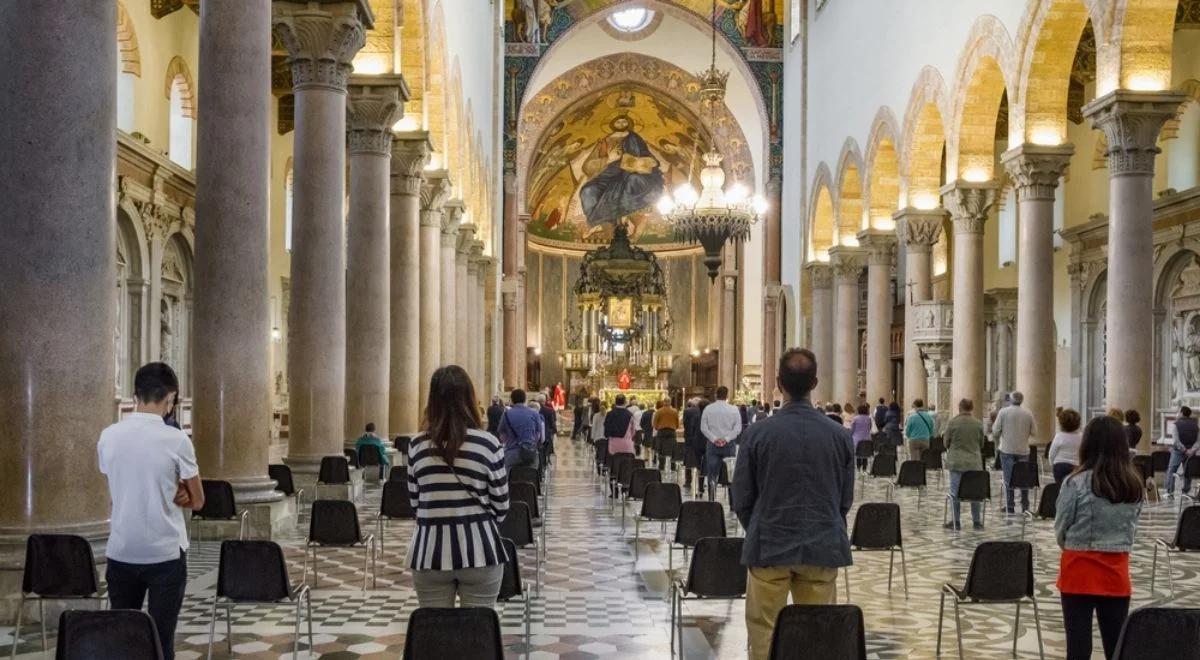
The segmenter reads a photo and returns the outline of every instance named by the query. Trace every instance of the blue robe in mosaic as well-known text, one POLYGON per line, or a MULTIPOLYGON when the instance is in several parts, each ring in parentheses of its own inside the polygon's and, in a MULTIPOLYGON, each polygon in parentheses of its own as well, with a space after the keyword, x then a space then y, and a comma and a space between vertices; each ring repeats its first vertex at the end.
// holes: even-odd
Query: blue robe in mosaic
POLYGON ((589 226, 594 227, 615 222, 626 216, 651 206, 662 196, 664 188, 664 178, 657 160, 651 153, 645 141, 635 131, 630 131, 621 141, 622 157, 610 163, 583 186, 580 191, 581 205, 589 226))

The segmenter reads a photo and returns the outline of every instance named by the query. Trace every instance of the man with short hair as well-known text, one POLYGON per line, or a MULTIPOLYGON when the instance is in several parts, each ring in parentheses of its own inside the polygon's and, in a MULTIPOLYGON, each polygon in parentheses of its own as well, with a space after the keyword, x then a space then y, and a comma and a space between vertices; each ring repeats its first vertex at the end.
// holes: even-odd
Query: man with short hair
POLYGON ((176 374, 166 363, 156 362, 142 366, 135 374, 135 412, 103 430, 97 446, 99 469, 107 478, 112 504, 110 534, 105 553, 107 558, 106 579, 112 609, 141 609, 148 593, 148 612, 155 623, 164 657, 170 660, 174 657, 174 634, 185 591, 187 578, 186 554, 189 547, 184 511, 202 509, 205 499, 192 442, 185 433, 164 423, 163 418, 178 398, 179 386, 176 374))
POLYGON ((923 398, 916 398, 913 403, 914 410, 909 416, 905 424, 904 434, 908 441, 910 460, 922 461, 922 453, 930 447, 930 442, 935 433, 936 421, 930 413, 926 411, 923 398))
POLYGON ((886 419, 888 407, 884 398, 880 397, 874 410, 873 419, 875 423, 877 432, 883 432, 886 425, 886 419))
POLYGON ((685 451, 685 479, 684 490, 690 489, 692 484, 692 473, 694 468, 697 474, 696 482, 698 489, 698 496, 703 498, 704 490, 703 464, 707 443, 700 431, 700 423, 702 414, 699 397, 694 397, 688 401, 682 417, 685 451))
POLYGON ((541 428, 544 422, 540 414, 526 405, 526 393, 521 388, 515 388, 510 395, 512 406, 503 412, 498 427, 498 437, 504 447, 504 457, 505 467, 509 469, 517 466, 538 467, 538 451, 543 439, 541 428))
POLYGON ((808 349, 790 349, 779 360, 777 384, 788 400, 774 416, 748 428, 742 438, 733 483, 733 508, 746 532, 742 562, 748 569, 745 613, 753 660, 767 659, 775 621, 790 594, 796 604, 832 604, 838 568, 852 564, 846 520, 853 501, 855 467, 853 443, 849 431, 812 406, 809 395, 818 382, 816 357, 808 349))
POLYGON ((1187 495, 1191 489, 1191 478, 1187 475, 1186 466, 1188 459, 1195 456, 1200 449, 1197 440, 1200 435, 1200 426, 1197 421, 1192 415, 1192 410, 1187 406, 1182 406, 1175 421, 1175 428, 1174 439, 1167 473, 1166 490, 1169 498, 1174 496, 1174 484, 1177 470, 1184 465, 1184 471, 1181 494, 1187 495))
POLYGON ((380 459, 379 476, 382 479, 390 463, 383 440, 375 433, 376 429, 376 425, 372 422, 365 425, 365 433, 355 440, 355 452, 361 455, 361 449, 365 446, 373 447, 378 452, 380 459))
POLYGON ((493 396, 490 404, 486 411, 487 425, 487 432, 493 435, 497 435, 500 421, 505 411, 505 407, 500 396, 493 396))
POLYGON ((658 450, 657 458, 658 470, 665 470, 666 461, 669 459, 671 463, 671 469, 674 470, 677 462, 675 457, 676 435, 680 425, 679 413, 671 404, 670 400, 664 399, 659 401, 655 412, 652 418, 652 423, 656 438, 656 446, 658 450))
POLYGON ((707 441, 705 460, 705 472, 709 487, 708 500, 713 501, 715 496, 715 487, 724 464, 724 458, 734 456, 736 452, 736 442, 742 430, 742 422, 740 410, 728 402, 729 389, 725 386, 719 386, 716 390, 716 400, 705 408, 701 417, 700 431, 707 441))
POLYGON ((543 451, 547 458, 554 454, 554 440, 557 434, 557 413, 555 409, 543 394, 539 394, 537 400, 540 407, 538 411, 542 417, 544 422, 543 451))
MULTIPOLYGON (((1025 462, 1029 460, 1030 440, 1037 432, 1035 419, 1031 412, 1023 407, 1023 394, 1017 390, 1010 394, 1010 404, 999 411, 992 428, 994 437, 997 441, 997 450, 1003 473, 1006 502, 1005 512, 1012 515, 1015 511, 1014 493, 1011 485, 1013 466, 1018 462, 1025 462)), ((1029 511, 1028 489, 1021 489, 1022 512, 1029 511)))

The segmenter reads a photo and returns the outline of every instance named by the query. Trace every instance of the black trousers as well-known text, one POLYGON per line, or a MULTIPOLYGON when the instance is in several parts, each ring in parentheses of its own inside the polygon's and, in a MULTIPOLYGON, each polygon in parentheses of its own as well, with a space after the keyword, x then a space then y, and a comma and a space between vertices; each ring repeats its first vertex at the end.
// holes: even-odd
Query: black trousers
POLYGON ((1065 630, 1067 639, 1067 660, 1090 660, 1092 653, 1092 621, 1094 612, 1098 621, 1106 658, 1111 658, 1115 650, 1121 628, 1129 611, 1130 597, 1115 597, 1069 594, 1063 593, 1061 597, 1065 630))
POLYGON ((187 578, 186 552, 181 551, 179 559, 153 564, 131 564, 108 559, 106 573, 109 600, 112 609, 142 609, 148 592, 149 596, 148 613, 155 622, 165 660, 173 660, 175 630, 184 597, 187 578))

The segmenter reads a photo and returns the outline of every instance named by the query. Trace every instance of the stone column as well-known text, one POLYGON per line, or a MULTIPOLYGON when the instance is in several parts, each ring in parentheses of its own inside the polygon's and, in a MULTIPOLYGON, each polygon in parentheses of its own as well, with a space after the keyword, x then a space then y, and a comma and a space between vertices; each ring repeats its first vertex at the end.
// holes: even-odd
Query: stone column
MULTIPOLYGON (((479 278, 481 253, 476 253, 476 241, 471 241, 467 249, 468 253, 467 262, 467 278, 468 282, 466 308, 469 320, 468 326, 473 332, 480 318, 479 311, 476 307, 475 303, 478 297, 477 293, 479 278)), ((468 356, 469 363, 466 367, 474 383, 476 376, 474 372, 475 345, 474 336, 471 334, 463 337, 463 344, 468 356)))
POLYGON ((462 354, 461 345, 457 336, 470 330, 459 326, 457 322, 457 308, 466 301, 458 299, 456 277, 456 252, 459 226, 462 220, 463 206, 461 200, 451 200, 444 205, 441 239, 440 274, 440 319, 441 333, 440 352, 443 364, 457 364, 463 367, 467 356, 462 354))
MULTIPOLYGON (((98 0, 86 3, 0 3, 0 110, 5 122, 0 134, 0 159, 5 163, 0 181, 0 255, 0 455, 0 567, 14 570, 22 565, 28 533, 80 534, 99 544, 97 558, 102 559, 110 509, 105 479, 97 470, 95 444, 99 432, 114 420, 115 372, 115 259, 116 1, 98 0)), ((21 578, 20 570, 0 571, 0 620, 12 620, 21 578)))
POLYGON ((472 289, 474 295, 473 312, 476 322, 471 337, 473 341, 473 363, 475 383, 486 392, 489 385, 490 378, 486 370, 487 336, 486 330, 489 321, 490 311, 487 305, 487 289, 488 281, 492 277, 494 260, 487 256, 481 256, 478 261, 476 285, 472 289))
POLYGON ((818 382, 811 395, 814 402, 828 402, 834 391, 835 365, 833 339, 833 319, 832 270, 828 264, 817 262, 810 262, 806 268, 811 279, 812 307, 811 311, 812 325, 810 348, 815 355, 818 363, 818 382))
POLYGON ((902 407, 907 408, 914 400, 927 398, 927 376, 920 350, 915 340, 916 320, 914 314, 914 303, 932 300, 931 271, 931 251, 941 235, 942 226, 947 214, 943 209, 920 210, 908 207, 898 211, 894 216, 896 221, 898 240, 905 248, 905 273, 907 281, 902 284, 905 306, 905 340, 903 395, 902 407))
MULTIPOLYGON (((1117 90, 1091 102, 1083 110, 1096 128, 1103 131, 1108 141, 1107 155, 1110 178, 1110 205, 1108 237, 1107 310, 1106 317, 1107 345, 1116 348, 1106 352, 1106 406, 1139 410, 1144 419, 1152 419, 1153 334, 1150 330, 1153 310, 1153 181, 1155 156, 1161 151, 1156 145, 1161 126, 1174 116, 1185 96, 1177 92, 1138 92, 1117 90)), ((1145 432, 1139 449, 1146 452, 1151 446, 1151 432, 1145 432)))
MULTIPOLYGON (((456 295, 455 323, 461 332, 467 332, 472 328, 471 305, 471 288, 476 281, 469 276, 468 267, 471 246, 475 240, 476 228, 474 224, 468 223, 459 226, 455 255, 455 283, 456 295)), ((470 350, 466 345, 460 343, 457 348, 457 354, 460 365, 470 357, 470 350)), ((477 393, 482 400, 486 393, 477 393)), ((491 393, 487 392, 486 396, 490 397, 491 393)))
POLYGON ((834 274, 833 374, 834 379, 833 392, 834 401, 843 403, 858 401, 859 340, 859 279, 866 264, 867 256, 864 249, 838 246, 830 249, 831 266, 834 274))
MULTIPOLYGON (((1019 226, 1018 249, 1018 284, 1016 358, 1016 389, 1024 394, 1026 408, 1033 414, 1037 428, 1036 443, 1047 444, 1057 429, 1055 419, 1055 343, 1053 319, 1053 207, 1058 183, 1069 163, 1074 147, 1067 145, 1050 147, 1025 144, 1003 153, 1002 160, 1017 189, 1019 226)), ((1148 296, 1148 289, 1141 293, 1148 296)))
POLYGON ((764 262, 762 363, 761 368, 762 380, 761 399, 770 405, 776 390, 777 367, 782 341, 780 334, 779 302, 782 296, 780 235, 781 231, 781 180, 777 174, 766 182, 766 195, 769 205, 764 218, 764 262))
POLYGON ((393 435, 413 433, 418 430, 420 414, 419 399, 421 387, 420 370, 420 325, 419 304, 420 236, 419 232, 420 210, 421 173, 429 158, 431 147, 427 132, 420 131, 394 134, 391 166, 390 289, 389 430, 393 435))
POLYGON ((503 278, 501 286, 501 296, 503 312, 503 386, 507 390, 524 385, 525 374, 525 337, 522 322, 524 315, 524 295, 521 290, 521 278, 524 268, 519 249, 519 241, 524 238, 519 226, 521 219, 517 211, 516 173, 507 163, 503 176, 503 241, 502 250, 503 278))
POLYGON ((402 116, 407 87, 399 75, 352 77, 348 108, 348 146, 350 165, 350 203, 347 221, 347 290, 353 299, 346 309, 346 360, 344 441, 351 445, 367 423, 374 423, 381 437, 389 437, 390 331, 390 269, 389 205, 392 138, 391 126, 402 116))
POLYGON ((896 240, 894 233, 877 230, 866 230, 858 234, 859 243, 867 249, 868 292, 867 297, 867 338, 866 391, 868 402, 873 402, 882 397, 890 401, 893 394, 891 360, 891 327, 894 307, 891 292, 891 279, 895 260, 896 240))
POLYGON ((958 401, 966 397, 974 402, 974 415, 981 418, 987 411, 984 399, 985 386, 986 351, 984 322, 983 255, 984 226, 996 201, 998 185, 995 181, 976 183, 959 180, 942 188, 943 204, 950 212, 954 227, 953 262, 953 318, 951 413, 956 414, 958 401))
POLYGON ((323 455, 341 455, 345 423, 344 410, 346 323, 345 259, 343 230, 345 166, 346 91, 352 59, 365 42, 365 31, 371 27, 374 19, 365 1, 338 3, 298 3, 273 1, 275 33, 287 50, 292 70, 295 107, 293 190, 293 248, 291 256, 288 361, 290 423, 287 463, 300 473, 315 473, 323 455))
POLYGON ((231 482, 239 505, 277 501, 281 498, 267 472, 270 432, 270 314, 268 286, 270 159, 270 97, 264 93, 271 81, 270 53, 271 7, 269 0, 250 0, 237 3, 206 3, 201 7, 199 75, 211 84, 199 98, 196 173, 196 210, 194 270, 193 393, 193 437, 202 476, 231 482))
POLYGON ((419 280, 420 292, 419 315, 420 319, 419 338, 420 347, 419 364, 419 409, 423 416, 431 374, 441 365, 441 231, 443 223, 444 205, 450 193, 451 184, 445 169, 425 172, 421 195, 420 234, 420 266, 416 274, 419 280))
MULTIPOLYGON (((738 388, 737 375, 737 335, 736 331, 737 321, 737 288, 738 274, 736 270, 726 269, 720 277, 720 350, 718 356, 718 385, 726 385, 729 389, 731 398, 738 388)), ((733 250, 726 250, 727 257, 733 250)))

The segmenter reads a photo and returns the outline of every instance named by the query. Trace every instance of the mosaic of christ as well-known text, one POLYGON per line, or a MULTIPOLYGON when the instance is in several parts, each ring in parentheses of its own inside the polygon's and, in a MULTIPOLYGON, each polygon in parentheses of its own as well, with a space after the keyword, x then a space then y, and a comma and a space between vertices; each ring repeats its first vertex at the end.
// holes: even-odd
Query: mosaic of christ
POLYGON ((590 97, 567 110, 560 120, 550 126, 539 147, 527 181, 531 214, 529 234, 553 243, 601 243, 610 239, 615 222, 627 222, 633 240, 645 244, 665 244, 674 242, 670 229, 654 207, 664 192, 688 182, 699 188, 698 175, 703 164, 701 156, 709 144, 696 128, 697 121, 673 102, 636 89, 615 89, 590 97))

